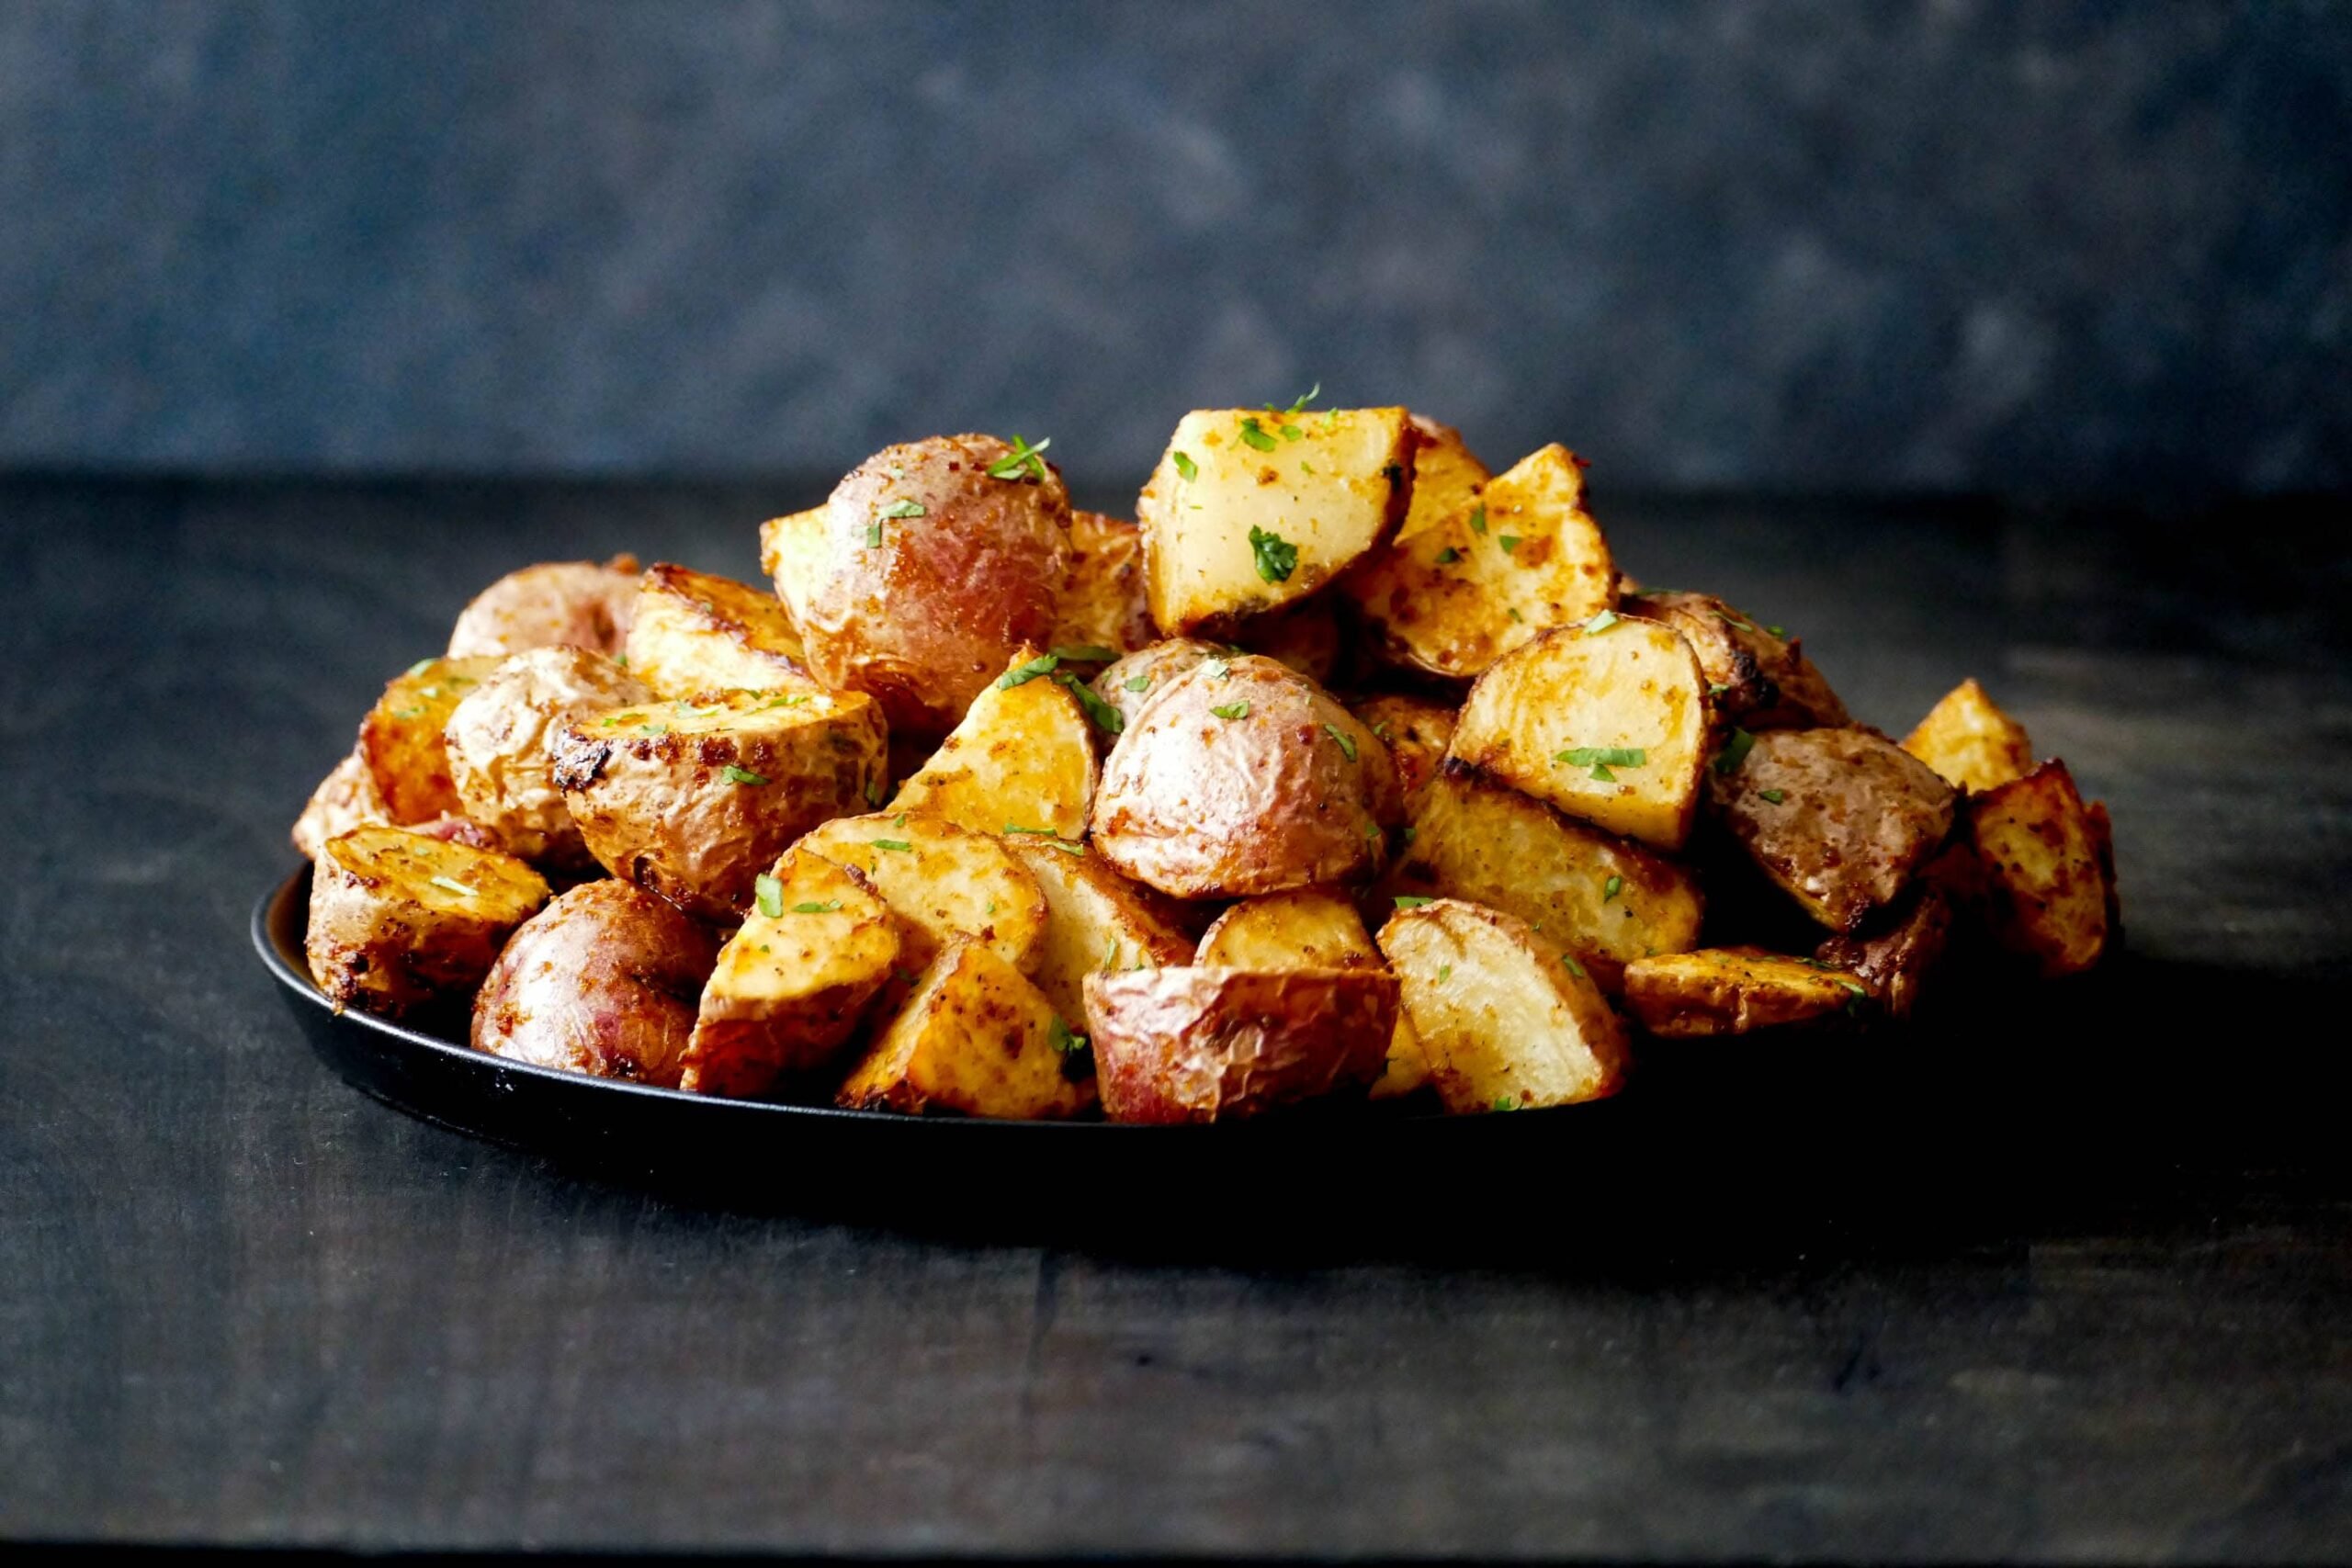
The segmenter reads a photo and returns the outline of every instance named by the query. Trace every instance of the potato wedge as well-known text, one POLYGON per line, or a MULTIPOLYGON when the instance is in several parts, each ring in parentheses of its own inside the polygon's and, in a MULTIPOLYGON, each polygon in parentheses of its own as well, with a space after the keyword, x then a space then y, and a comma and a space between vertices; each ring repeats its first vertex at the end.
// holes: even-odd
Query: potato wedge
POLYGON ((421 660, 391 682, 361 723, 359 745, 391 822, 409 825, 462 810, 462 803, 451 777, 444 736, 445 725, 460 700, 502 662, 492 656, 421 660))
POLYGON ((1096 694, 1121 713, 1123 731, 1136 721, 1144 705, 1182 672, 1209 659, 1229 656, 1231 649, 1214 643, 1187 638, 1173 638, 1156 642, 1127 655, 1102 671, 1092 682, 1096 694))
POLYGON ((1091 822, 1096 850, 1119 872, 1179 897, 1239 897, 1345 880, 1377 872, 1385 856, 1385 829, 1402 817, 1394 768, 1385 746, 1316 684, 1269 658, 1236 655, 1207 660, 1171 681, 1114 746, 1104 766, 1091 822))
POLYGON ((1873 732, 1854 728, 1765 731, 1743 747, 1737 731, 1709 773, 1709 790, 1716 817, 1759 870, 1817 921, 1835 931, 1852 932, 1898 897, 1950 836, 1955 803, 1951 789, 1926 765, 1873 732))
POLYGON ((963 434, 893 446, 874 455, 842 479, 827 502, 824 530, 806 600, 793 609, 815 674, 827 688, 865 692, 881 703, 892 730, 924 737, 944 736, 1022 645, 1048 643, 1069 565, 1070 511, 1061 476, 1044 461, 991 477, 1014 457, 1013 448, 992 436, 963 434))
POLYGON ((1627 595, 1619 605, 1624 613, 1659 621, 1682 633, 1697 655, 1719 718, 1747 728, 1843 727, 1850 723, 1846 707, 1794 639, 1736 611, 1721 600, 1701 593, 1654 591, 1627 595))
POLYGON ((1383 694, 1357 700, 1350 705, 1362 722, 1388 748, 1408 807, 1442 766, 1456 723, 1456 709, 1435 700, 1405 694, 1383 694))
POLYGON ((1469 1113, 1569 1104, 1613 1094, 1621 1086, 1628 1055, 1624 1027, 1591 980, 1518 917, 1464 901, 1440 899, 1400 910, 1384 925, 1376 941, 1400 982, 1402 1001, 1427 1055, 1432 1082, 1448 1112, 1469 1113))
POLYGON ((624 881, 600 880, 578 886, 557 897, 513 934, 475 1000, 470 1037, 474 1049, 526 1064, 665 1088, 677 1088, 696 1018, 697 1001, 712 968, 717 942, 703 926, 656 895, 624 881))
POLYGON ((762 524, 759 532, 761 567, 769 578, 797 632, 804 618, 804 609, 826 570, 826 536, 828 511, 824 506, 773 518, 762 524))
POLYGON ((622 652, 634 612, 639 570, 636 557, 622 554, 601 565, 587 561, 545 563, 521 569, 493 582, 465 607, 455 624, 445 658, 501 658, 546 646, 576 646, 612 657, 622 652))
MULTIPOLYGON (((1194 962, 1199 965, 1272 972, 1297 969, 1382 969, 1385 964, 1351 901, 1328 889, 1307 888, 1240 900, 1220 916, 1203 936, 1194 962)), ((1430 1075, 1428 1061, 1410 1020, 1399 1010, 1383 1073, 1370 1092, 1374 1100, 1398 1098, 1426 1087, 1430 1075)))
POLYGON ((1053 667, 1054 660, 1028 647, 1016 651, 1012 665, 976 698, 961 721, 917 773, 906 780, 885 810, 922 812, 980 833, 1002 833, 1016 826, 1074 840, 1083 837, 1099 773, 1093 728, 1079 698, 1053 667))
POLYGON ((1477 680, 1460 713, 1451 746, 1452 757, 1602 829, 1672 851, 1681 848, 1689 835, 1713 741, 1704 680, 1688 642, 1669 626, 1629 615, 1552 630, 1503 656, 1477 680))
POLYGON ((1418 435, 1414 456, 1412 493, 1406 519, 1397 529, 1396 539, 1406 539, 1439 525, 1474 502, 1491 476, 1487 468, 1466 446, 1458 431, 1418 413, 1409 416, 1418 435))
POLYGON ((780 1081, 820 1066, 833 1057, 854 1034, 868 1002, 897 970, 902 940, 889 907, 859 874, 804 849, 790 850, 756 884, 754 906, 721 949, 700 999, 692 1035, 681 1064, 681 1089, 739 1099, 765 1093, 780 1081))
POLYGON ((876 704, 858 694, 732 692, 712 694, 699 703, 674 701, 626 708, 569 722, 557 732, 554 778, 591 853, 617 877, 647 886, 702 919, 730 924, 752 904, 755 879, 806 831, 880 795, 885 760, 885 725, 876 704))
POLYGON ((661 697, 677 699, 721 690, 810 691, 821 689, 808 673, 807 655, 790 615, 776 597, 729 579, 660 562, 644 572, 627 642, 627 668, 661 697))
POLYGON ((1386 973, 1362 969, 1263 972, 1190 967, 1088 976, 1083 985, 1099 1087, 1105 1113, 1114 1121, 1138 1122, 1202 1122, 1244 1119, 1324 1100, 1363 1097, 1382 1073, 1395 1022, 1398 982, 1386 973))
POLYGON ((315 862, 305 949, 311 976, 339 1011, 350 1007, 395 1019, 435 1005, 463 1005, 490 971, 504 942, 550 896, 548 885, 534 870, 509 857, 390 826, 362 826, 325 841, 315 862))
POLYGON ((1924 762, 1953 786, 1981 795, 2026 775, 2035 765, 2026 728, 1996 705, 1973 676, 1945 694, 1901 743, 1903 749, 1924 762))
POLYGON ((1147 590, 1152 619, 1165 634, 1216 628, 1303 598, 1383 545, 1408 512, 1417 433, 1402 407, 1283 413, 1245 410, 1195 411, 1184 416, 1136 505, 1146 549, 1147 590))
POLYGON ((1390 661, 1443 675, 1476 677, 1500 657, 1549 627, 1583 621, 1614 605, 1616 591, 1615 565, 1599 525, 1584 509, 1580 460, 1556 443, 1540 449, 1489 482, 1444 521, 1399 538, 1349 576, 1342 584, 1390 661))
POLYGON ((1907 1019, 1916 1010, 1922 988, 1941 964, 1949 946, 1955 918, 1955 896, 1937 869, 1943 860, 1966 857, 1968 850, 1954 845, 1921 874, 1911 889, 1890 914, 1883 928, 1872 933, 1827 937, 1815 951, 1815 958, 1852 974, 1868 987, 1882 1010, 1891 1019, 1907 1019))
POLYGON ((1521 918, 1587 968, 1605 994, 1619 994, 1626 964, 1649 953, 1682 952, 1698 946, 1703 909, 1701 884, 1691 869, 1635 843, 1564 817, 1532 797, 1480 777, 1456 763, 1425 787, 1410 812, 1411 837, 1376 888, 1373 907, 1385 909, 1396 897, 1449 897, 1495 908, 1521 918))
POLYGON ((1844 1017, 1867 1006, 1871 991, 1856 975, 1815 961, 1774 954, 1752 948, 1710 949, 1637 959, 1624 972, 1627 1009, 1645 1032, 1664 1039, 1746 1034, 1760 1030, 1844 1017))
POLYGON ((611 658, 569 645, 532 649, 503 660, 455 705, 443 730, 450 777, 466 817, 484 828, 505 852, 571 873, 594 864, 553 775, 552 742, 565 724, 653 698, 653 691, 611 658))
POLYGON ((376 787, 373 775, 361 750, 356 747, 316 787, 289 834, 296 850, 307 860, 315 859, 321 847, 330 839, 361 826, 390 825, 389 809, 376 787))
POLYGON ((1281 609, 1240 619, 1230 627, 1231 646, 1272 659, 1319 683, 1329 682, 1340 664, 1343 649, 1341 632, 1333 601, 1327 595, 1301 600, 1281 609))
POLYGON ((1194 942, 1153 908, 1154 895, 1115 873, 1098 856, 1080 846, 1031 835, 1016 835, 999 841, 1035 879, 1049 910, 1044 939, 1030 972, 1057 1011, 1075 1028, 1084 1029, 1083 979, 1088 973, 1177 966, 1192 963, 1194 942))
POLYGON ((976 939, 1024 975, 1035 969, 1044 946, 1049 908, 1036 880, 997 839, 935 818, 907 813, 837 818, 808 833, 797 847, 863 874, 901 921, 902 969, 920 973, 956 936, 976 939))
POLYGON ((1083 1035, 1075 1033, 1041 990, 982 942, 956 937, 933 960, 910 997, 838 1089, 836 1103, 851 1109, 883 1109, 914 1114, 941 1111, 1001 1119, 1039 1120, 1070 1118, 1093 1102, 1092 1082, 1083 1035))
POLYGON ((2112 919, 2112 884, 2105 860, 2101 818, 2084 803, 2064 762, 2052 760, 1972 801, 1967 832, 1977 857, 1983 905, 1992 936, 2002 948, 2031 962, 2044 978, 2054 978, 2086 971, 2098 964, 2107 949, 2112 919))
POLYGON ((1050 647, 1059 649, 1099 647, 1121 655, 1144 648, 1158 638, 1147 602, 1141 528, 1137 524, 1075 508, 1070 514, 1069 567, 1057 604, 1050 647))

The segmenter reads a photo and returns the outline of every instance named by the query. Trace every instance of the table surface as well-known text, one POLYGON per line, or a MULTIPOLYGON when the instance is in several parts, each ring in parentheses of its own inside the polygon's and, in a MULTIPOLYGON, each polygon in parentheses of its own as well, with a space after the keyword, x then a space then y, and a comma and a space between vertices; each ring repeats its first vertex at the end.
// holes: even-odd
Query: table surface
POLYGON ((2120 980, 2056 1032, 2026 1013, 1917 1064, 1902 1102, 1787 1132, 1792 1145, 1853 1162, 1844 1179, 1779 1188, 1771 1158, 1676 1149, 1683 1179, 1623 1181, 1567 1162, 1558 1183, 1466 1191, 1440 1168, 1328 1172, 1359 1223, 1224 1229, 1216 1170, 1199 1172, 1204 1224, 1057 1232, 829 1218, 819 1196, 684 1201, 468 1139, 364 1100, 312 1058, 244 942, 250 903, 293 865, 284 829, 388 674, 437 648, 469 592, 515 564, 624 550, 754 578, 753 525, 823 488, 1 480, 0 809, 28 831, 0 892, 0 1539, 412 1547, 769 1548, 786 1551, 2269 1560, 2341 1555, 2352 1537, 2352 1164, 2345 1160, 2342 984, 2352 971, 2352 637, 2338 507, 2230 504, 2155 515, 2073 508, 1603 498, 1621 560, 1645 580, 1711 588, 1797 629, 1861 718, 1900 731, 1962 674, 1979 674, 2114 812, 2132 953, 2120 980))

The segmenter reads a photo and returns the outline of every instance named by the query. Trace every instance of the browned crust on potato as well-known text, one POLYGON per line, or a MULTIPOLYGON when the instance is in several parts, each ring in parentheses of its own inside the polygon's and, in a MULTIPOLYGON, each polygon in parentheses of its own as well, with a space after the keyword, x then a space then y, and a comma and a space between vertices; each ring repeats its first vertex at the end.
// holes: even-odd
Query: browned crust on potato
POLYGON ((455 705, 443 729, 445 753, 462 811, 508 853, 572 873, 594 865, 554 776, 553 741, 565 725, 580 717, 653 699, 652 690, 611 659, 578 647, 561 646, 530 649, 503 660, 455 705))
POLYGON ((314 980, 338 1010, 352 1007, 391 1019, 463 1001, 488 974, 508 935, 548 899, 549 887, 534 871, 509 857, 430 835, 388 826, 360 826, 324 842, 314 864, 305 942, 306 961, 314 980))
POLYGON ((1637 960, 1625 970, 1625 1002, 1628 1011, 1647 1032, 1664 1039, 1728 1036, 1847 1018, 1869 1000, 1869 987, 1857 976, 1820 963, 1743 947, 1704 950, 1637 960))
POLYGON ((1111 1120, 1134 1122, 1201 1122, 1245 1119, 1335 1097, 1361 1098, 1382 1074, 1395 1026, 1398 982, 1386 973, 1361 969, 1262 972, 1193 967, 1089 976, 1084 987, 1102 1104, 1111 1120))
POLYGON ((1442 767, 1454 729, 1457 709, 1444 703, 1411 694, 1385 694, 1358 699, 1350 705, 1356 716, 1387 747, 1398 775, 1399 787, 1408 806, 1442 767))
POLYGON ((1801 638, 1784 637, 1717 598, 1697 592, 1652 591, 1626 596, 1620 608, 1675 626, 1692 646, 1709 685, 1710 694, 1720 717, 1746 728, 1844 727, 1851 722, 1845 705, 1803 650, 1801 638))
POLYGON ((391 823, 405 825, 462 811, 462 803, 450 774, 444 733, 447 722, 462 698, 495 670, 501 660, 492 657, 424 660, 392 680, 362 721, 358 744, 391 823))

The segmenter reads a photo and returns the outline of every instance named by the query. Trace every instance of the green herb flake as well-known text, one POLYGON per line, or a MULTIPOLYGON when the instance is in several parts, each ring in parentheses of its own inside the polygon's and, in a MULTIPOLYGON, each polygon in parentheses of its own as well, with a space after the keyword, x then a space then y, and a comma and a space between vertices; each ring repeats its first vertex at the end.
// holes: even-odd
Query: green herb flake
POLYGON ((1441 984, 1450 979, 1451 964, 1441 964, 1438 973, 1438 978, 1441 984))
POLYGON ((1785 639, 1788 632, 1784 626, 1774 625, 1768 625, 1763 628, 1767 633, 1776 638, 1785 639))
POLYGON ((1184 451, 1177 450, 1170 453, 1173 464, 1181 478, 1187 481, 1194 480, 1198 475, 1197 466, 1184 451))
POLYGON ((1073 646, 1057 646, 1050 649, 1052 655, 1062 661, 1074 663, 1088 662, 1108 663, 1121 657, 1117 651, 1102 645, 1077 645, 1073 646))
POLYGON ((423 673, 436 662, 436 659, 430 657, 419 660, 408 668, 404 674, 409 677, 413 677, 423 673))
POLYGON ((1123 732, 1126 719, 1120 710, 1103 699, 1088 684, 1073 674, 1066 671, 1055 676, 1056 680, 1069 689, 1094 725, 1107 735, 1116 736, 1123 732))
POLYGON ((1016 431, 1013 435, 1013 449, 1009 455, 988 466, 986 471, 989 477, 1002 480, 1017 480, 1026 477, 1041 482, 1046 478, 1046 468, 1039 454, 1051 446, 1051 437, 1043 439, 1032 446, 1016 431))
POLYGON ((1616 776, 1607 765, 1596 763, 1591 769, 1589 777, 1596 781, 1607 783, 1617 783, 1616 776))
POLYGON ((922 503, 910 499, 900 499, 881 509, 878 514, 883 520, 899 520, 922 517, 927 515, 927 508, 922 503))
POLYGON ((1414 840, 1417 835, 1417 829, 1410 824, 1400 829, 1400 842, 1405 845, 1410 845, 1414 840))
POLYGON ((1623 891, 1623 882, 1622 875, 1612 874, 1606 879, 1604 886, 1603 903, 1612 900, 1623 891))
POLYGON ((1586 623, 1583 635, 1589 637, 1600 635, 1618 624, 1621 618, 1613 610, 1605 610, 1592 617, 1586 623))
POLYGON ((1287 581, 1297 566, 1298 547, 1277 535, 1253 525, 1249 536, 1257 570, 1261 579, 1269 582, 1287 581))
POLYGON ((792 912, 797 914, 818 914, 838 911, 842 907, 842 900, 833 899, 820 902, 815 901, 802 902, 792 907, 792 912))
POLYGON ((1399 895, 1394 897, 1393 903, 1397 909, 1408 909, 1420 908, 1428 905, 1433 901, 1433 897, 1399 895))
POLYGON ((1321 389, 1318 379, 1306 392, 1302 394, 1285 410, 1281 412, 1286 415, 1295 415, 1306 410, 1311 403, 1320 396, 1321 389))
POLYGON ((1507 555, 1514 552, 1521 541, 1521 536, 1504 535, 1498 537, 1498 544, 1507 555))
POLYGON ((1227 720, 1235 720, 1246 717, 1250 711, 1250 705, 1247 699, 1212 707, 1210 711, 1215 716, 1227 720))
POLYGON ((405 720, 422 716, 425 710, 422 705, 391 710, 392 716, 405 720))
POLYGON ((990 898, 987 903, 985 910, 986 915, 992 917, 997 913, 998 902, 995 898, 990 898))
POLYGON ((1057 1015, 1049 1028, 1048 1044, 1061 1059, 1061 1070, 1067 1081, 1079 1082, 1092 1075, 1094 1066, 1088 1036, 1072 1032, 1057 1015))
POLYGON ((1719 697, 1728 693, 1731 689, 1728 684, 1717 682, 1708 684, 1707 693, 1712 697, 1719 697))
POLYGON ((1866 997, 1869 993, 1864 986, 1852 980, 1840 978, 1838 982, 1842 987, 1857 998, 1866 997))
POLYGON ((1587 971, 1573 955, 1562 954, 1562 962, 1570 973, 1579 978, 1587 978, 1587 971))
POLYGON ((997 690, 1011 690, 1040 677, 1049 674, 1057 668, 1060 660, 1055 654, 1047 653, 1023 663, 998 678, 994 683, 997 690))
POLYGON ((479 890, 465 884, 446 876, 436 874, 428 879, 431 885, 467 897, 480 897, 479 890))
POLYGON ((1484 536, 1487 531, 1487 512, 1482 502, 1475 507, 1469 518, 1469 525, 1475 534, 1484 536))
POLYGON ((1753 633, 1758 630, 1756 626, 1733 615, 1727 612, 1718 612, 1720 619, 1735 628, 1753 633))
POLYGON ((762 915, 770 918, 780 918, 783 912, 781 880, 771 874, 762 874, 755 877, 755 895, 757 908, 762 915))
POLYGON ((1713 766, 1717 774, 1727 774, 1739 768, 1755 743, 1755 735, 1735 727, 1729 739, 1713 761, 1713 766))
POLYGON ((1646 763, 1646 748, 1577 748, 1560 752, 1555 756, 1555 762, 1577 767, 1602 765, 1611 767, 1641 766, 1646 763))
POLYGON ((1758 792, 1760 797, 1770 803, 1776 805, 1783 804, 1786 798, 1785 792, 1779 789, 1767 789, 1758 792))
POLYGON ((868 525, 865 536, 865 547, 871 548, 878 548, 883 541, 883 530, 880 521, 871 521, 868 525))
POLYGON ((1523 618, 1520 611, 1514 607, 1508 611, 1508 617, 1511 622, 1523 624, 1523 618))
POLYGON ((871 848, 887 852, 908 852, 912 849, 911 843, 906 840, 884 839, 876 839, 869 841, 871 848))
POLYGON ((1240 438, 1244 444, 1258 451, 1272 452, 1277 449, 1277 442, 1273 436, 1265 432, 1255 416, 1248 416, 1241 421, 1239 432, 1240 438))
POLYGON ((1132 678, 1122 683, 1126 692, 1138 694, 1146 692, 1150 688, 1152 682, 1151 677, 1140 675, 1132 678))
POLYGON ((1285 441, 1295 442, 1304 439, 1304 434, 1300 427, 1293 423, 1285 423, 1279 426, 1279 433, 1285 441))
POLYGON ((1327 722, 1322 727, 1340 746, 1348 761, 1354 761, 1359 758, 1357 745, 1351 737, 1334 725, 1327 722))
POLYGON ((1298 466, 1303 474, 1314 476, 1316 471, 1312 468, 1311 464, 1302 459, 1298 466))
POLYGON ((730 782, 739 785, 759 786, 767 784, 770 781, 766 776, 752 771, 729 763, 722 769, 723 775, 730 782))
POLYGON ((1228 678, 1230 674, 1230 665, 1226 660, 1219 658, 1212 658, 1203 661, 1201 666, 1207 679, 1222 681, 1228 678))
POLYGON ((1498 1112, 1514 1111, 1521 1109, 1519 1100, 1511 1096, 1505 1095, 1495 1098, 1491 1108, 1498 1112))
POLYGON ((668 726, 663 724, 647 724, 639 727, 638 732, 643 736, 657 737, 668 734, 668 726))
POLYGON ((1455 548, 1449 546, 1441 551, 1434 558, 1435 565, 1448 565, 1455 563, 1461 558, 1460 552, 1455 548))
POLYGON ((884 789, 883 781, 878 775, 869 780, 863 793, 865 798, 870 807, 878 807, 881 803, 884 789))

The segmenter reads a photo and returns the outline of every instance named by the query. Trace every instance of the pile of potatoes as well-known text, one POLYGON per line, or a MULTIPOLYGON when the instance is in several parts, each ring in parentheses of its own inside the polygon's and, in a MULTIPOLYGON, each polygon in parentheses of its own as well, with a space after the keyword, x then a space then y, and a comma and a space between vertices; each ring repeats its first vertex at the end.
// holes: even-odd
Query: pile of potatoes
POLYGON ((672 564, 563 562, 519 570, 467 606, 445 652, 394 678, 293 830, 315 867, 307 944, 312 976, 336 1007, 468 1028, 473 1046, 513 1060, 705 1094, 814 1100, 910 1113, 1193 1122, 1383 1100, 1468 1113, 1574 1103, 1617 1090, 1637 1038, 1783 1034, 1902 1020, 1958 973, 2077 974, 2098 964, 2118 930, 2108 818, 1971 680, 1897 743, 1853 719, 1796 639, 1705 593, 1638 590, 1586 507, 1582 460, 1554 444, 1492 475, 1453 431, 1399 409, 1293 406, 1187 413, 1127 522, 1075 509, 1043 446, 967 434, 888 447, 848 474, 822 506, 762 525, 772 592, 672 564))

